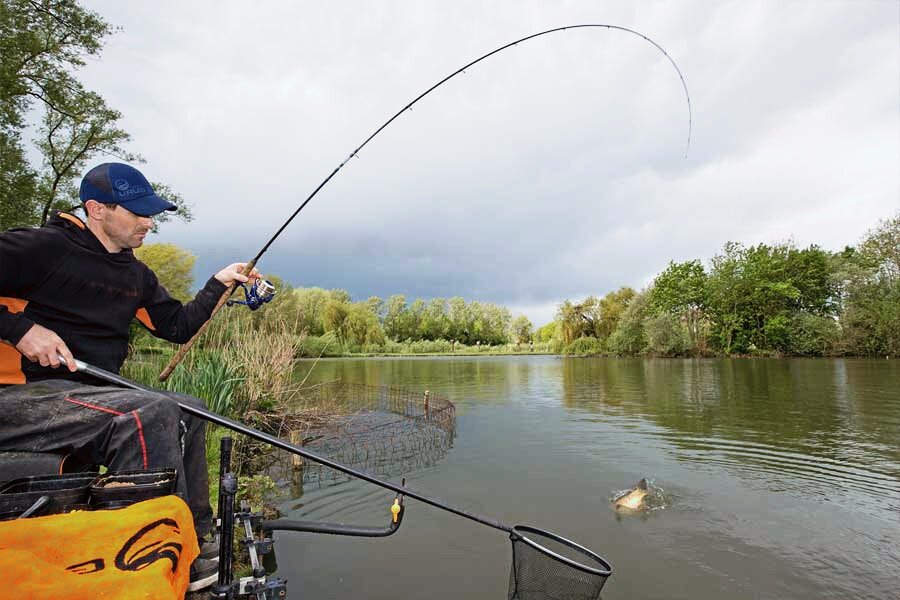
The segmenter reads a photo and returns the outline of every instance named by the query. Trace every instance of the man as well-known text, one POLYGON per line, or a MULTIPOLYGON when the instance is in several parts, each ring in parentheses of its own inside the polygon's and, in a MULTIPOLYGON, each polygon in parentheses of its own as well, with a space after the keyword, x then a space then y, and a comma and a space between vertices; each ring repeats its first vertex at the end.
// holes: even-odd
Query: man
MULTIPOLYGON (((0 451, 63 452, 82 463, 107 465, 112 471, 174 467, 178 470, 177 492, 190 506, 202 553, 192 568, 190 591, 203 588, 215 581, 214 545, 203 540, 211 531, 204 421, 180 412, 174 394, 145 392, 111 387, 75 371, 74 358, 117 373, 126 357, 130 322, 135 317, 158 338, 184 344, 209 319, 215 304, 230 283, 249 281, 241 271, 243 263, 230 264, 210 278, 192 301, 184 305, 169 296, 152 271, 133 256, 132 249, 140 247, 153 225, 153 216, 176 207, 157 195, 138 169, 119 163, 106 163, 93 168, 84 177, 79 191, 87 222, 67 213, 56 213, 44 227, 14 229, 0 234, 0 341, 0 406, 0 451)), ((201 400, 179 395, 178 401, 203 405, 201 400)))

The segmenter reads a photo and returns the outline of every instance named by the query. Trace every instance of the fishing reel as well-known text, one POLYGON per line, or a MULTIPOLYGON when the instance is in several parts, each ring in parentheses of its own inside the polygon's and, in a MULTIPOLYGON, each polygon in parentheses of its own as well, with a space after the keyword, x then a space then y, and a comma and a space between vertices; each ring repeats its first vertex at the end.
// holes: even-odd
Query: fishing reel
POLYGON ((226 305, 230 306, 238 304, 247 306, 250 310, 254 311, 261 307, 262 305, 271 301, 276 293, 275 287, 270 281, 263 279, 256 279, 249 289, 244 283, 239 284, 244 291, 245 295, 245 300, 227 300, 226 305))

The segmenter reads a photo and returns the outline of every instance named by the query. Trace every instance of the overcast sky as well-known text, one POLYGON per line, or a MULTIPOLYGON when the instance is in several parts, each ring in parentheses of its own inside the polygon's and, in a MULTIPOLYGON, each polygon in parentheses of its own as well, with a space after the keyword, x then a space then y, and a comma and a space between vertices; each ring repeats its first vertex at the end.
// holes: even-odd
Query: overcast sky
POLYGON ((670 62, 653 45, 627 32, 593 28, 549 34, 495 55, 442 86, 388 126, 329 182, 263 257, 259 267, 298 286, 344 287, 356 299, 404 292, 410 299, 454 296, 499 303, 541 325, 551 320, 559 301, 604 294, 626 284, 641 289, 672 260, 709 259, 727 242, 817 244, 832 251, 857 242, 865 232, 900 209, 900 4, 896 1, 709 2, 478 2, 106 1, 83 2, 122 30, 111 36, 101 57, 82 70, 81 79, 123 114, 123 126, 134 137, 129 149, 145 156, 144 174, 181 192, 194 210, 194 222, 166 224, 150 241, 173 242, 197 254, 197 284, 224 263, 250 259, 288 216, 355 148, 404 105, 459 67, 501 45, 539 31, 572 24, 602 23, 635 29, 661 45, 681 68, 690 93, 694 126, 687 159, 688 109, 683 86, 670 62))

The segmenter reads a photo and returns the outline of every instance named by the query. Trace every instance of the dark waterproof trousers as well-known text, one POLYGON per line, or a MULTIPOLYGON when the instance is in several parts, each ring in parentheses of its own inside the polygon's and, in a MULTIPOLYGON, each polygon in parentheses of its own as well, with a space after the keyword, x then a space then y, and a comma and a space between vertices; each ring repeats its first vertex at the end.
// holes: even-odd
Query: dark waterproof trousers
POLYGON ((52 452, 69 453, 81 463, 104 465, 111 471, 175 467, 177 471, 177 492, 190 506, 198 538, 210 533, 212 514, 209 502, 208 477, 205 449, 205 421, 182 412, 174 398, 183 403, 206 407, 201 400, 185 395, 166 392, 158 393, 114 387, 96 387, 64 380, 49 380, 0 388, 0 451, 52 452))

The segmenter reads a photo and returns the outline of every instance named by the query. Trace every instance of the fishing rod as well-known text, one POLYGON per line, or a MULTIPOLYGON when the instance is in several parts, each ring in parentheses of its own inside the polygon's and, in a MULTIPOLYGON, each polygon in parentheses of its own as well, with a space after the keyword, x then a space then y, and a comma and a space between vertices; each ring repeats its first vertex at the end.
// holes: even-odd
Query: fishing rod
MULTIPOLYGON (((692 113, 690 96, 683 74, 671 56, 656 42, 639 32, 625 27, 607 24, 576 24, 546 30, 521 38, 497 48, 470 62, 445 77, 420 94, 398 111, 371 134, 355 149, 323 180, 278 229, 252 259, 248 261, 244 269, 244 273, 251 273, 256 264, 274 242, 301 211, 335 175, 373 139, 402 114, 408 110, 420 100, 445 83, 480 62, 500 52, 529 40, 553 33, 576 29, 593 28, 604 28, 608 30, 617 30, 638 36, 658 49, 670 62, 679 76, 686 96, 688 112, 688 128, 685 157, 689 151, 692 131, 692 113)), ((222 295, 212 311, 210 317, 190 340, 183 345, 160 374, 159 381, 165 381, 188 352, 197 338, 204 332, 212 318, 228 300, 237 287, 232 283, 222 295)))

